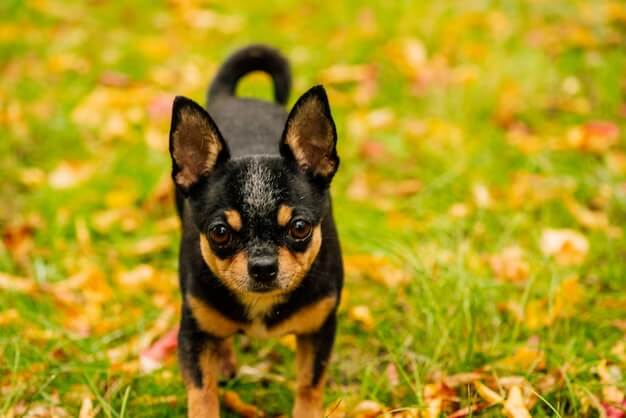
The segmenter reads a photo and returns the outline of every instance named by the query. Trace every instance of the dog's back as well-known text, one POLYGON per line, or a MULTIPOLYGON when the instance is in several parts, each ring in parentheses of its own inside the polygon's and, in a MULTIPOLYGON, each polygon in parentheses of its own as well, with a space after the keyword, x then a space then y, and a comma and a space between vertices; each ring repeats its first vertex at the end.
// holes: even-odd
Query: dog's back
POLYGON ((287 102, 290 93, 291 79, 289 65, 286 59, 276 50, 262 45, 253 45, 238 51, 229 57, 219 69, 207 93, 207 108, 229 145, 233 158, 252 155, 278 155, 278 144, 287 116, 284 106, 287 102), (275 103, 254 99, 235 97, 237 84, 242 77, 254 71, 261 71, 270 75, 273 81, 275 103))

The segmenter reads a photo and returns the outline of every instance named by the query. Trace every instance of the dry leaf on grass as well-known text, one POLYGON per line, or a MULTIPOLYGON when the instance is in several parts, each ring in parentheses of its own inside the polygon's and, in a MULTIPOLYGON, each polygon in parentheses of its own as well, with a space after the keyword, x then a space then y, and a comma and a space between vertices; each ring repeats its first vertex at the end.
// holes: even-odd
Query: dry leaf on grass
POLYGON ((363 400, 357 404, 351 412, 350 416, 354 418, 375 418, 381 415, 385 411, 385 407, 381 404, 375 401, 371 400, 363 400))
MULTIPOLYGON (((470 416, 479 411, 483 408, 481 405, 471 405, 462 408, 452 413, 447 415, 446 418, 462 418, 470 416)), ((438 416, 432 417, 429 416, 428 418, 438 418, 438 416)))
POLYGON ((467 385, 479 380, 483 378, 483 374, 476 372, 467 372, 463 373, 458 373, 453 375, 443 376, 442 381, 448 388, 456 388, 463 385, 467 385))
POLYGON ((238 394, 234 391, 226 390, 223 394, 223 398, 224 406, 239 415, 245 418, 251 418, 262 417, 266 414, 255 406, 251 404, 244 402, 238 394))
POLYGON ((504 414, 509 418, 531 418, 531 414, 528 410, 523 397, 521 388, 518 386, 514 386, 510 388, 506 401, 504 403, 504 414))
POLYGON ((26 278, 15 276, 0 272, 0 289, 6 291, 10 291, 31 294, 37 289, 37 284, 34 280, 26 278))
POLYGON ((605 415, 605 418, 626 418, 626 399, 619 404, 613 405, 606 403, 601 403, 601 408, 605 415))
POLYGON ((512 246, 502 249, 500 252, 489 257, 489 264, 494 275, 500 280, 513 282, 524 282, 528 277, 530 269, 528 264, 525 260, 523 250, 517 246, 512 246))
POLYGON ((562 265, 579 265, 584 261, 589 249, 589 244, 586 237, 582 234, 576 231, 568 229, 547 229, 542 232, 540 244, 541 251, 544 255, 554 257, 557 262, 562 265))
POLYGON ((545 369, 545 353, 538 349, 526 346, 521 346, 512 355, 501 360, 496 363, 497 366, 508 370, 525 371, 540 369, 545 369))
POLYGON ((95 417, 97 412, 94 410, 93 403, 90 397, 84 397, 82 401, 81 406, 79 413, 78 418, 93 418, 95 417))
POLYGON ((571 276, 562 281, 556 290, 551 304, 548 298, 535 299, 528 301, 524 308, 517 301, 508 301, 499 305, 499 309, 507 312, 518 321, 523 323, 528 329, 533 330, 548 326, 560 319, 570 318, 575 315, 584 299, 585 293, 584 289, 576 276, 571 276))
POLYGON ((141 369, 144 373, 148 373, 158 369, 163 365, 163 363, 175 353, 177 345, 178 327, 175 327, 161 337, 148 348, 140 353, 140 365, 141 369))
POLYGON ((94 172, 95 168, 92 164, 84 162, 71 161, 63 161, 52 171, 48 175, 48 184, 54 189, 59 189, 59 190, 72 188, 84 182, 90 178, 94 172))
POLYGON ((592 210, 581 205, 572 199, 567 199, 566 204, 569 211, 580 225, 591 230, 605 230, 609 228, 609 221, 607 213, 597 210, 592 210))
POLYGON ((141 256, 149 255, 161 252, 172 246, 173 242, 172 238, 168 236, 164 235, 158 235, 154 236, 148 237, 134 243, 134 245, 130 248, 130 252, 132 255, 141 256))
POLYGON ((482 383, 483 382, 476 381, 474 384, 475 389, 482 399, 486 401, 491 405, 504 402, 504 398, 499 394, 482 383))
POLYGON ((381 255, 358 254, 360 255, 349 255, 344 258, 345 266, 347 274, 362 275, 371 279, 390 288, 394 288, 407 283, 411 280, 411 276, 404 270, 398 267, 387 258, 381 255))
POLYGON ((597 120, 588 122, 581 126, 572 128, 567 132, 566 139, 566 146, 570 148, 576 149, 584 152, 601 153, 606 151, 618 142, 619 134, 619 128, 614 122, 597 120))
POLYGON ((370 310, 367 306, 363 305, 359 305, 351 308, 348 313, 349 318, 359 324, 367 331, 373 330, 375 326, 375 322, 370 310))

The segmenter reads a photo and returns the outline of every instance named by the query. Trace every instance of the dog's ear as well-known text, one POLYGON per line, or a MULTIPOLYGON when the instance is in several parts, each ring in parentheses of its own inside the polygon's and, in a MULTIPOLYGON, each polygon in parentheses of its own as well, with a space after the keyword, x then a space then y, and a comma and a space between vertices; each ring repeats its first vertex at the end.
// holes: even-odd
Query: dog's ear
POLYGON ((218 164, 222 163, 229 158, 229 150, 216 125, 207 112, 199 105, 190 99, 177 95, 173 104, 169 146, 173 164, 172 176, 175 182, 183 191, 187 191, 202 178, 208 176, 218 164))
POLYGON ((312 88, 300 97, 289 114, 283 134, 280 146, 280 152, 285 159, 295 162, 300 169, 309 174, 326 182, 330 182, 339 165, 339 160, 336 150, 337 132, 330 110, 326 92, 322 86, 318 85, 312 88))

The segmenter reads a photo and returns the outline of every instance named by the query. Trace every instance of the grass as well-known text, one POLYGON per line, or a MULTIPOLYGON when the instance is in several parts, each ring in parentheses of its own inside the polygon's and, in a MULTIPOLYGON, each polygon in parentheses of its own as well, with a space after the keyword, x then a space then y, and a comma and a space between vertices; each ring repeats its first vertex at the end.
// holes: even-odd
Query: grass
MULTIPOLYGON (((171 95, 184 94, 201 101, 212 73, 229 52, 252 41, 277 45, 290 57, 295 78, 292 102, 313 83, 326 83, 340 135, 341 169, 333 185, 334 206, 349 273, 326 397, 329 407, 340 401, 348 411, 362 399, 373 399, 391 408, 426 405, 430 386, 445 376, 477 370, 490 376, 523 375, 541 396, 531 409, 533 416, 598 416, 597 403, 607 385, 596 372, 602 360, 626 374, 623 351, 616 350, 625 333, 616 321, 626 316, 626 170, 625 113, 626 10, 620 2, 550 1, 385 2, 367 7, 360 2, 247 2, 239 0, 204 6, 191 2, 100 2, 67 4, 53 1, 4 1, 0 7, 0 193, 1 271, 36 284, 37 292, 5 288, 0 294, 0 416, 23 416, 28 409, 59 407, 76 416, 85 397, 90 399, 101 417, 184 416, 184 391, 175 361, 150 374, 137 373, 137 338, 151 333, 158 319, 173 326, 179 301, 175 278, 178 231, 170 225, 174 206, 158 192, 170 165, 166 144, 171 95), (590 246, 583 260, 564 265, 540 249, 541 234, 550 227, 580 231, 590 246), (606 120, 622 130, 615 143, 591 150, 567 140, 573 129, 595 120, 606 120), (520 281, 504 280, 490 268, 488 257, 513 244, 522 249, 529 273, 520 281), (153 267, 149 282, 133 287, 120 284, 119 277, 141 263, 153 267), (572 201, 608 218, 611 228, 589 226, 571 208, 572 201), (545 366, 518 360, 501 363, 529 345, 543 354, 545 366), (371 329, 354 319, 351 308, 366 304, 374 320, 371 329), (371 67, 348 67, 348 80, 336 80, 327 70, 338 65, 371 67), (390 274, 409 275, 409 282, 389 287, 380 281, 390 274), (397 190, 405 180, 419 180, 421 188, 409 194, 397 190), (112 361, 109 350, 129 346, 132 355, 112 361), (561 314, 540 327, 529 323, 532 314, 545 319, 558 310, 561 314), (526 313, 521 320, 502 306, 513 301, 526 313), (77 287, 62 287, 80 271, 88 277, 77 287), (576 292, 563 291, 562 283, 572 276, 578 277, 576 292), (562 370, 557 383, 541 386, 555 370, 562 370), (492 197, 488 205, 475 196, 482 187, 492 197), (511 135, 528 132, 516 143, 511 135), (68 293, 71 303, 58 300, 68 293)), ((277 341, 250 341, 239 339, 240 364, 270 366, 260 380, 245 374, 225 385, 272 415, 290 412, 294 354, 289 347, 277 341)), ((255 75, 243 81, 239 93, 269 99, 268 79, 255 75)), ((455 389, 461 401, 453 409, 481 401, 475 391, 463 386, 455 389)), ((501 406, 480 411, 479 416, 501 416, 501 406)), ((624 392, 623 377, 612 384, 624 392)))

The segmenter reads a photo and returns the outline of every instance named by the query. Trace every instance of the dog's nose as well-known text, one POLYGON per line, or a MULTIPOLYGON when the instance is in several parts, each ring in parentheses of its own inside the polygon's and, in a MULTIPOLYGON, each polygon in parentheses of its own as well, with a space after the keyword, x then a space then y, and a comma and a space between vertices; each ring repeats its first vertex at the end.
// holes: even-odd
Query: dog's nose
POLYGON ((278 269, 276 257, 266 256, 256 257, 249 260, 248 267, 249 273, 252 278, 258 281, 267 282, 274 280, 277 274, 278 269))

